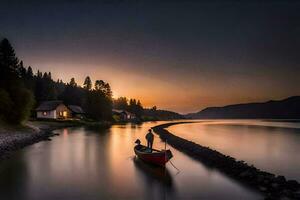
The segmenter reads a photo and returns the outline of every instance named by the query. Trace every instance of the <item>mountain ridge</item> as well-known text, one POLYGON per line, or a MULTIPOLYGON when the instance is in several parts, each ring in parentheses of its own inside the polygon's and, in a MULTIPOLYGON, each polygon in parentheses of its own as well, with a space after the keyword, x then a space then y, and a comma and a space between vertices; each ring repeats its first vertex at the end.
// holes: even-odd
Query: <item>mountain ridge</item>
POLYGON ((300 96, 293 96, 280 100, 270 100, 265 102, 261 102, 245 103, 228 105, 221 107, 208 107, 198 112, 186 114, 185 117, 191 119, 227 119, 246 119, 263 118, 268 119, 266 118, 273 119, 271 118, 278 119, 300 119, 300 96))

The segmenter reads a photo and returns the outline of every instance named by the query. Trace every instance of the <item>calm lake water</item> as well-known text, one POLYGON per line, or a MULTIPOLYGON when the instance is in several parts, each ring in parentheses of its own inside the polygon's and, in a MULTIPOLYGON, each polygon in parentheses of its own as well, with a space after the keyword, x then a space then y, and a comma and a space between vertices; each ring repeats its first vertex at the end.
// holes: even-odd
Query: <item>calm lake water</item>
POLYGON ((300 181, 300 122, 286 122, 254 120, 215 120, 213 121, 203 121, 199 123, 175 125, 168 128, 169 131, 181 137, 191 140, 204 146, 208 146, 223 153, 231 156, 240 160, 245 160, 247 163, 252 164, 258 168, 274 173, 278 175, 283 175, 290 179, 295 179, 300 181))
MULTIPOLYGON (((145 123, 141 125, 115 125, 107 130, 91 130, 83 128, 71 128, 59 130, 60 136, 54 137, 52 141, 46 141, 27 147, 16 153, 7 161, 0 163, 0 199, 19 200, 75 200, 86 199, 90 200, 99 199, 215 199, 263 199, 260 195, 241 185, 217 171, 207 168, 200 163, 171 148, 174 155, 173 162, 181 172, 179 173, 168 163, 166 171, 152 167, 134 158, 134 141, 139 137, 144 144, 145 133, 149 128, 163 122, 157 123, 145 123)), ((154 146, 159 149, 163 148, 164 144, 156 137, 154 146)))

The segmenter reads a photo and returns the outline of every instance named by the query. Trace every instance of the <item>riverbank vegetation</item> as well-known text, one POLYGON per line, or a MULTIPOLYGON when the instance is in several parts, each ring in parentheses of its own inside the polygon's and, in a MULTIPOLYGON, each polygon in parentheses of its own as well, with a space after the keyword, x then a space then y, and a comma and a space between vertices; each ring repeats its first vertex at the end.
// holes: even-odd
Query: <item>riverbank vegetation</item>
POLYGON ((113 107, 114 109, 123 110, 130 112, 136 115, 137 118, 141 121, 149 121, 168 120, 183 119, 185 118, 181 115, 175 112, 164 110, 157 109, 156 105, 151 108, 144 108, 140 100, 132 99, 128 99, 125 97, 120 97, 118 98, 113 100, 113 107))
POLYGON ((12 124, 19 124, 27 120, 30 116, 35 117, 34 109, 43 101, 57 100, 61 100, 68 105, 77 105, 82 107, 86 114, 86 118, 95 121, 112 121, 112 108, 125 110, 132 113, 136 116, 137 121, 159 120, 178 119, 184 118, 177 113, 161 110, 157 110, 155 106, 150 109, 143 108, 142 104, 139 100, 123 97, 113 100, 111 87, 108 83, 102 80, 96 80, 93 82, 88 75, 81 86, 76 82, 75 78, 71 78, 67 84, 60 79, 54 81, 50 72, 42 72, 38 70, 34 72, 31 66, 26 66, 16 55, 14 49, 8 39, 2 39, 0 43, 0 120, 12 124))
POLYGON ((12 46, 7 39, 3 39, 0 43, 0 117, 3 121, 14 124, 19 124, 29 118, 29 116, 34 114, 33 110, 40 102, 50 100, 62 100, 68 104, 83 106, 89 118, 96 120, 111 120, 112 100, 112 92, 109 84, 102 80, 96 80, 94 84, 94 88, 92 88, 92 82, 89 76, 86 78, 82 88, 78 85, 73 77, 69 83, 65 83, 61 80, 54 81, 51 76, 51 72, 45 72, 43 73, 38 70, 36 74, 35 74, 30 66, 24 66, 23 62, 18 59, 12 46))

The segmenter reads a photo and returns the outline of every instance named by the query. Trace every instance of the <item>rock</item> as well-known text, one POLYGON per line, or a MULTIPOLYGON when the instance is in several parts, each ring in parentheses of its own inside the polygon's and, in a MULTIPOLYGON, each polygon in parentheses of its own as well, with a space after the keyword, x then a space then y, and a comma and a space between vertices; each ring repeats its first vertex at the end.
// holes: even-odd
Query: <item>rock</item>
POLYGON ((300 191, 296 192, 294 194, 295 199, 300 199, 300 191))
POLYGON ((263 192, 266 192, 267 190, 267 188, 262 186, 259 186, 259 190, 263 192))
POLYGON ((269 185, 270 183, 271 182, 267 179, 266 179, 263 181, 264 185, 269 185))
POLYGON ((240 173, 239 176, 239 177, 243 178, 251 176, 251 173, 248 171, 244 171, 240 173))
POLYGON ((295 190, 299 189, 300 185, 299 184, 296 180, 288 180, 286 183, 287 188, 292 189, 290 190, 295 190))
POLYGON ((280 198, 280 200, 289 200, 291 199, 287 197, 284 197, 280 198))
POLYGON ((293 195, 293 192, 289 190, 286 190, 286 189, 282 191, 283 196, 289 197, 293 195))
POLYGON ((286 182, 286 180, 284 176, 277 176, 275 179, 276 182, 281 184, 285 182, 286 182))
POLYGON ((265 200, 277 200, 278 198, 274 196, 270 193, 265 197, 265 200))
POLYGON ((273 183, 272 182, 271 187, 276 190, 277 189, 279 188, 279 184, 277 183, 273 183))
POLYGON ((260 183, 264 181, 264 176, 262 175, 258 175, 256 179, 258 180, 256 181, 260 183))

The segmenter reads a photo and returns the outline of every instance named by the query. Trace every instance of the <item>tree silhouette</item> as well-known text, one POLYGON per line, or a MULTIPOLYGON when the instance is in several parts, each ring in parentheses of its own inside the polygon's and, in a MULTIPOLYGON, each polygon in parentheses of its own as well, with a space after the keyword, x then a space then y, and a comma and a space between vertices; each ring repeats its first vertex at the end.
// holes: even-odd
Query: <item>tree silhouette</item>
MULTIPOLYGON (((112 96, 112 91, 109 83, 102 80, 95 80, 94 89, 92 89, 92 82, 89 76, 86 77, 82 88, 76 84, 75 78, 71 78, 70 82, 67 84, 61 80, 53 81, 51 72, 42 72, 38 70, 35 74, 30 66, 26 68, 23 61, 19 61, 11 44, 7 39, 0 40, 0 120, 4 120, 13 123, 19 123, 25 120, 33 109, 34 101, 36 106, 43 101, 61 99, 66 105, 78 105, 83 107, 88 117, 95 120, 112 120, 112 106, 117 109, 127 110, 137 115, 137 117, 142 118, 145 113, 142 105, 139 100, 133 99, 128 100, 126 97, 121 97, 113 101, 112 96)), ((150 111, 151 115, 155 115, 156 112, 150 111)))
POLYGON ((84 89, 88 90, 88 91, 92 89, 92 82, 89 76, 88 75, 85 79, 83 86, 84 86, 84 89))
POLYGON ((1 52, 0 57, 0 61, 1 67, 6 75, 16 75, 18 71, 18 67, 19 61, 17 57, 15 56, 15 52, 9 41, 6 38, 2 40, 0 44, 0 50, 1 52))
POLYGON ((119 97, 119 98, 114 100, 113 103, 113 107, 116 109, 124 110, 128 110, 128 101, 126 97, 119 97))
POLYGON ((75 78, 71 78, 71 79, 69 83, 70 86, 73 87, 77 87, 77 83, 75 82, 75 78))
POLYGON ((102 80, 96 80, 95 83, 95 90, 98 91, 102 92, 107 98, 112 98, 112 92, 109 84, 105 82, 102 80))
POLYGON ((28 78, 32 78, 33 76, 33 71, 30 65, 27 70, 27 76, 28 78))
POLYGON ((0 112, 0 118, 11 123, 20 123, 28 117, 31 109, 33 105, 33 96, 32 92, 24 87, 24 83, 22 77, 26 75, 26 70, 23 65, 23 62, 19 62, 18 58, 16 57, 15 52, 9 41, 7 39, 3 39, 0 43, 0 95, 1 101, 0 112))

